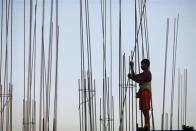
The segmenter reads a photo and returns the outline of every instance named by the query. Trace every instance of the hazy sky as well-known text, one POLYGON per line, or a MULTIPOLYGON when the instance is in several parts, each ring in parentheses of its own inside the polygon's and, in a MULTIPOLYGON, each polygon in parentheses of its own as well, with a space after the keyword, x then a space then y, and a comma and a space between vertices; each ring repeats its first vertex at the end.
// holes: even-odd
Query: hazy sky
MULTIPOLYGON (((171 71, 172 64, 173 24, 174 18, 179 14, 179 26, 178 41, 176 73, 176 79, 178 68, 182 73, 184 68, 188 68, 188 93, 187 116, 187 125, 193 125, 196 129, 196 105, 194 101, 195 99, 196 87, 195 78, 196 70, 195 72, 196 63, 195 61, 196 55, 195 51, 196 47, 196 0, 147 0, 147 9, 150 47, 151 69, 153 77, 152 82, 153 101, 154 109, 155 125, 156 129, 160 129, 160 124, 162 109, 163 80, 166 30, 166 21, 167 17, 170 18, 170 30, 168 54, 166 97, 166 112, 170 112, 171 71)), ((59 70, 58 111, 58 131, 79 131, 78 92, 78 80, 80 77, 80 51, 79 0, 59 0, 59 19, 60 31, 59 42, 60 46, 59 53, 59 70)), ((23 62, 23 0, 14 0, 13 37, 13 50, 14 54, 13 63, 13 82, 14 88, 13 101, 13 131, 22 131, 22 111, 23 89, 23 62)), ((97 99, 101 97, 102 89, 102 40, 101 27, 100 0, 89 0, 90 12, 90 16, 91 36, 93 76, 96 80, 97 99)), ((128 56, 133 48, 134 42, 134 0, 122 0, 122 38, 123 50, 128 56)), ((113 90, 115 109, 115 122, 116 130, 118 130, 118 81, 118 8, 119 10, 118 0, 112 0, 113 32, 113 90)), ((40 60, 41 26, 41 11, 42 1, 38 0, 38 9, 37 42, 38 43, 37 50, 37 68, 40 68, 40 60)), ((176 103, 177 90, 177 86, 175 87, 174 122, 174 128, 177 128, 177 107, 176 103)), ((46 2, 46 21, 48 24, 50 2, 46 2)), ((38 78, 36 92, 36 99, 39 104, 39 76, 38 78)), ((46 31, 46 37, 50 34, 46 31)))

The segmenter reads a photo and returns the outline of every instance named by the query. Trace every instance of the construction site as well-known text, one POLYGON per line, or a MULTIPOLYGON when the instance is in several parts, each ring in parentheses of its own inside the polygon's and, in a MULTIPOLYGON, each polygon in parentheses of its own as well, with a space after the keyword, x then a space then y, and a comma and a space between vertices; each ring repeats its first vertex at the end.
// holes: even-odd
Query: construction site
POLYGON ((0 131, 137 131, 160 130, 196 130, 196 106, 195 101, 196 85, 195 80, 196 55, 195 51, 196 47, 196 30, 195 26, 196 22, 196 0, 0 0, 0 131))

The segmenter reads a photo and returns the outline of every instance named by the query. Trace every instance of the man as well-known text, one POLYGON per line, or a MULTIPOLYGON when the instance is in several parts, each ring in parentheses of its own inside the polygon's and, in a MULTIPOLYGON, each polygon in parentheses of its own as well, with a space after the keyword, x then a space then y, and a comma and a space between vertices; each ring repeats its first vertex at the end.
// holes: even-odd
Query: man
POLYGON ((143 72, 139 74, 135 74, 134 71, 133 66, 134 68, 134 63, 132 62, 130 62, 131 72, 131 74, 128 74, 128 78, 129 78, 138 83, 139 83, 140 88, 137 94, 136 93, 136 98, 139 98, 139 104, 140 110, 141 110, 143 114, 145 119, 145 123, 144 128, 148 130, 150 129, 149 111, 150 109, 151 93, 151 82, 152 76, 150 70, 149 71, 150 61, 147 59, 143 59, 141 62, 141 68, 143 71, 143 72))

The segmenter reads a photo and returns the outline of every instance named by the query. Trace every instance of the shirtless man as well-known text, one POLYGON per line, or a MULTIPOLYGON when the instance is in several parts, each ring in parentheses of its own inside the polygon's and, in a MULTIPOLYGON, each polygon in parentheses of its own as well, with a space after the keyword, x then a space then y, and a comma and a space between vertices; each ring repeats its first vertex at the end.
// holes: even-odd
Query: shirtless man
POLYGON ((134 71, 133 66, 134 68, 134 63, 132 62, 130 62, 131 72, 132 73, 128 74, 128 78, 129 78, 138 83, 139 83, 140 88, 137 94, 136 93, 136 98, 139 98, 139 104, 140 110, 141 110, 143 114, 145 119, 145 123, 144 128, 148 130, 150 129, 150 123, 149 112, 150 108, 151 94, 151 82, 152 76, 150 70, 149 71, 150 61, 147 59, 143 59, 141 62, 141 68, 143 71, 143 72, 139 74, 135 74, 134 71))

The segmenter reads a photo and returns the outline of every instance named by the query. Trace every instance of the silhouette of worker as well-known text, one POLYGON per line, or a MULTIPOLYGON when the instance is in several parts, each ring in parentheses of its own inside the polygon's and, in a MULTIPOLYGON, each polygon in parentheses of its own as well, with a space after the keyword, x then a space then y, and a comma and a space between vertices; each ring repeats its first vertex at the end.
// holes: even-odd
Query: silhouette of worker
POLYGON ((144 128, 148 130, 150 129, 149 111, 150 109, 151 93, 151 82, 152 76, 150 70, 149 71, 150 61, 147 59, 143 59, 141 62, 141 68, 143 71, 143 72, 139 74, 135 74, 134 71, 133 66, 134 68, 134 63, 130 61, 131 73, 128 74, 128 78, 129 78, 138 83, 139 83, 140 88, 138 92, 137 94, 136 92, 136 98, 139 98, 139 107, 143 114, 145 119, 145 123, 144 128))

